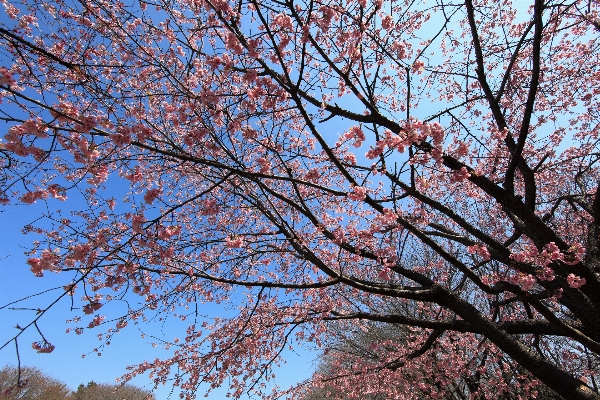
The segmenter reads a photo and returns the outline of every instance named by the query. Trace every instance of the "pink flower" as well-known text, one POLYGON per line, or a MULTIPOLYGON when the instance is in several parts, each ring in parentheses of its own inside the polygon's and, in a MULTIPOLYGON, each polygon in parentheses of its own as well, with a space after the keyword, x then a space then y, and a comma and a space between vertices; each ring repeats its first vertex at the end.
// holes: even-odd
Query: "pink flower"
POLYGON ((578 288, 584 285, 585 285, 586 281, 585 278, 582 278, 571 273, 567 277, 567 281, 568 283, 571 288, 578 288))
POLYGON ((73 252, 71 256, 74 260, 79 261, 84 261, 87 257, 92 247, 88 244, 78 244, 69 249, 73 252))
POLYGON ((96 315, 94 319, 89 323, 88 328, 92 328, 96 326, 99 326, 105 318, 104 316, 100 316, 96 315))
POLYGON ((43 190, 38 190, 40 191, 29 192, 25 194, 20 198, 22 202, 27 204, 31 204, 35 202, 39 199, 45 199, 49 197, 48 192, 49 191, 43 190))
POLYGON ((551 281, 555 279, 554 271, 549 267, 542 267, 541 271, 537 272, 537 276, 540 280, 547 281, 551 281))
POLYGON ((100 302, 96 301, 92 301, 84 306, 83 309, 84 313, 87 314, 91 314, 96 311, 102 307, 102 305, 100 302))
POLYGON ((227 35, 226 42, 226 48, 234 53, 239 55, 242 54, 244 49, 237 37, 234 33, 230 33, 227 35))
POLYGON ((581 262, 585 254, 585 249, 580 243, 574 243, 568 250, 564 257, 563 262, 567 265, 573 266, 581 262))
POLYGON ((361 201, 365 199, 367 190, 366 188, 359 186, 353 186, 353 191, 348 193, 347 195, 349 199, 357 201, 361 201))
POLYGON ((342 138, 347 140, 350 139, 354 139, 355 141, 352 145, 357 148, 361 147, 362 143, 366 138, 364 133, 360 127, 358 126, 354 126, 350 128, 350 130, 343 135, 342 138))
POLYGON ((460 182, 470 177, 470 174, 466 167, 462 167, 458 170, 453 172, 451 176, 450 177, 450 183, 455 183, 460 182))
POLYGON ((78 121, 75 125, 75 129, 79 132, 86 133, 88 133, 96 126, 97 122, 95 118, 90 116, 80 116, 79 119, 79 123, 78 121))
POLYGON ((50 250, 46 249, 42 251, 40 258, 34 257, 28 259, 27 264, 31 266, 31 270, 36 276, 40 277, 43 276, 43 270, 54 270, 60 258, 56 253, 50 250))
POLYGON ((391 27, 392 29, 393 21, 394 21, 392 16, 388 15, 387 15, 382 19, 381 24, 382 28, 386 30, 390 30, 391 27))
POLYGON ((242 237, 240 236, 235 236, 231 237, 227 237, 225 240, 227 248, 239 248, 243 247, 244 241, 242 237))
POLYGON ((16 84, 16 80, 13 78, 13 74, 6 68, 1 66, 0 71, 0 84, 6 85, 8 86, 12 86, 16 84))
POLYGON ((375 147, 370 149, 365 155, 368 159, 374 159, 378 157, 382 154, 385 149, 385 144, 383 141, 379 141, 375 147))
POLYGON ((27 264, 29 264, 31 268, 29 269, 37 276, 42 275, 43 267, 40 259, 36 257, 32 257, 27 260, 27 264))
POLYGON ((55 198, 61 201, 65 201, 67 199, 66 194, 66 190, 57 184, 51 184, 47 189, 50 194, 55 198))
POLYGON ((55 346, 45 340, 44 341, 36 342, 32 343, 32 348, 36 350, 37 350, 38 353, 52 353, 55 348, 55 346))
POLYGON ((126 179, 132 182, 139 182, 143 180, 143 175, 139 166, 136 166, 132 173, 124 176, 125 178, 126 179))
POLYGON ((425 64, 423 61, 419 60, 418 60, 413 63, 412 70, 413 73, 421 74, 421 73, 424 69, 425 64))
MULTIPOLYGON (((131 129, 129 128, 118 127, 116 133, 110 134, 109 137, 118 147, 123 147, 131 143, 132 139, 131 134, 131 129)), ((84 131, 89 128, 88 133, 95 125, 96 121, 94 119, 90 119, 85 122, 86 125, 81 125, 80 129, 84 131)))
POLYGON ((204 201, 203 205, 203 209, 200 211, 200 215, 214 215, 219 213, 220 212, 220 208, 216 200, 210 199, 204 201))
POLYGON ((161 193, 161 189, 159 188, 155 188, 146 192, 146 194, 144 196, 144 201, 148 204, 152 204, 155 199, 158 198, 161 193))
POLYGON ((378 278, 382 280, 389 280, 391 279, 388 273, 387 269, 382 269, 378 274, 378 278))
POLYGON ((482 257, 484 261, 486 261, 490 260, 491 256, 486 246, 482 244, 475 244, 477 245, 469 246, 467 247, 467 251, 471 254, 476 254, 482 257))
POLYGON ((355 154, 351 153, 346 153, 344 156, 344 160, 350 164, 352 165, 356 165, 357 161, 355 154))
POLYGON ((72 284, 67 285, 63 286, 63 288, 69 295, 73 296, 77 287, 77 285, 72 283, 72 284))
POLYGON ((146 221, 145 217, 143 215, 139 214, 135 214, 132 218, 132 228, 133 232, 138 233, 142 233, 143 231, 143 225, 146 221))
POLYGON ((521 273, 519 275, 510 277, 508 279, 509 282, 520 286, 522 290, 527 291, 531 290, 534 286, 537 281, 537 279, 531 275, 530 274, 526 275, 521 273))
POLYGON ((179 226, 168 226, 170 227, 163 228, 159 230, 158 234, 158 238, 163 240, 167 240, 174 236, 179 234, 181 231, 181 227, 179 226))
POLYGON ((532 289, 536 282, 536 278, 531 275, 528 275, 521 279, 521 286, 524 291, 528 291, 532 289))
POLYGON ((249 127, 246 127, 242 129, 242 134, 243 138, 248 140, 252 139, 256 139, 258 137, 258 133, 256 130, 249 127))
POLYGON ((264 157, 261 157, 256 160, 260 167, 260 173, 266 174, 270 172, 271 170, 271 166, 269 161, 264 157))

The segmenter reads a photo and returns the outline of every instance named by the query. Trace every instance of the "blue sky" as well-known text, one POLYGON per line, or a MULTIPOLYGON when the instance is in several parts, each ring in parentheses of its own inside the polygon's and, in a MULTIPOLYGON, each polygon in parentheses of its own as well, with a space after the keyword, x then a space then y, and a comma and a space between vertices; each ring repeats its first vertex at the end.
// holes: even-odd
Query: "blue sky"
MULTIPOLYGON (((91 381, 111 383, 125 372, 126 366, 157 358, 166 358, 170 352, 160 348, 153 348, 149 337, 142 338, 138 327, 130 326, 120 332, 110 344, 103 349, 101 357, 92 350, 102 343, 97 339, 97 334, 103 331, 102 327, 87 331, 82 335, 64 333, 70 325, 64 322, 77 315, 77 311, 71 311, 69 298, 65 298, 41 318, 39 326, 47 340, 56 346, 52 354, 38 354, 31 347, 31 343, 41 339, 33 326, 19 337, 19 352, 22 365, 37 367, 45 373, 64 382, 72 389, 76 389, 79 384, 91 381)), ((60 287, 71 279, 67 274, 48 273, 42 278, 35 277, 29 270, 24 252, 35 238, 21 233, 21 228, 45 210, 46 204, 39 202, 30 206, 16 205, 0 208, 0 275, 0 307, 10 302, 56 287, 60 287)), ((18 332, 16 325, 23 326, 30 322, 36 311, 30 310, 13 310, 9 308, 32 308, 45 307, 53 301, 62 288, 10 306, 0 310, 0 340, 3 345, 18 332)), ((315 353, 305 349, 299 349, 298 353, 288 352, 286 359, 287 363, 276 369, 276 383, 281 387, 287 387, 310 376, 315 366, 315 353)), ((0 352, 0 365, 10 364, 14 365, 18 362, 13 342, 0 352)), ((173 319, 164 326, 165 334, 182 335, 184 327, 176 326, 173 319)), ((150 389, 153 383, 143 375, 131 383, 150 389)), ((164 386, 155 391, 158 399, 166 399, 171 391, 170 386, 164 386)), ((226 389, 216 389, 207 399, 221 399, 225 397, 226 389)), ((157 332, 157 324, 140 326, 144 331, 157 332)), ((220 305, 205 305, 217 312, 220 305)), ((203 398, 204 393, 198 393, 198 398, 203 398)), ((176 391, 171 398, 178 398, 176 391)))

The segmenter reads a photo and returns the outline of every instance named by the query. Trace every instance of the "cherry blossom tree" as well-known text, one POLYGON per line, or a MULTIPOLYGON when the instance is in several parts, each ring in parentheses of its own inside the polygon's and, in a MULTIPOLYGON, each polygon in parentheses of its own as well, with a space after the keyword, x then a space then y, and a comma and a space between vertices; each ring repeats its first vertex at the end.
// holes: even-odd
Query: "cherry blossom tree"
MULTIPOLYGON (((148 372, 158 385, 170 381, 192 399, 195 392, 229 384, 234 398, 246 391, 267 397, 266 385, 284 350, 293 343, 324 344, 335 320, 359 326, 370 321, 404 327, 411 335, 374 361, 347 371, 361 384, 338 383, 354 398, 373 385, 393 390, 408 367, 433 377, 445 362, 449 374, 482 374, 488 357, 496 364, 474 396, 491 397, 490 387, 516 382, 524 394, 539 381, 568 399, 597 399, 600 340, 600 198, 598 190, 600 68, 598 2, 594 0, 485 1, 315 0, 142 0, 128 3, 100 0, 2 1, 5 14, 0 25, 2 118, 6 131, 0 152, 2 164, 0 201, 7 206, 45 202, 48 210, 38 224, 25 226, 25 232, 35 234, 27 263, 36 276, 57 272, 67 278, 63 295, 82 311, 72 319, 74 333, 101 329, 105 339, 139 321, 170 316, 193 321, 179 339, 162 340, 172 356, 134 366, 124 378, 148 372), (236 310, 213 319, 202 318, 201 304, 211 302, 236 310), (127 313, 114 313, 117 301, 128 305, 127 313)), ((43 336, 32 346, 41 352, 53 351, 52 339, 43 336)), ((39 314, 19 332, 35 327, 48 308, 41 305, 39 314)), ((423 389, 437 396, 442 380, 423 389)))
POLYGON ((327 352, 321 356, 316 376, 304 389, 303 400, 360 398, 373 400, 411 397, 419 399, 441 398, 452 399, 490 398, 508 400, 527 398, 538 398, 548 400, 564 399, 545 385, 537 383, 533 377, 495 348, 478 341, 476 336, 448 332, 438 338, 432 350, 425 352, 415 351, 401 361, 395 358, 399 348, 413 342, 415 331, 394 325, 368 321, 361 324, 340 322, 336 329, 330 329, 326 342, 327 352), (458 360, 452 353, 458 350, 473 351, 472 355, 458 360), (474 352, 472 347, 473 342, 486 349, 474 352), (366 379, 356 379, 357 373, 368 375, 366 379), (386 374, 381 374, 382 365, 386 370, 386 374))

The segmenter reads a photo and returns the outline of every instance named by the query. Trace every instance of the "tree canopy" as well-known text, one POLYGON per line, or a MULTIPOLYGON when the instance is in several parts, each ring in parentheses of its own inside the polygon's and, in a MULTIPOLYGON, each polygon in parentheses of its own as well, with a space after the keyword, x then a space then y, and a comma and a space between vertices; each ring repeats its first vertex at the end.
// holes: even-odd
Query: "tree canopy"
POLYGON ((51 377, 34 367, 24 367, 4 366, 0 371, 0 399, 5 400, 124 400, 155 400, 154 396, 150 392, 131 385, 120 385, 98 384, 92 381, 85 385, 81 384, 77 391, 73 392, 62 382, 51 377))
POLYGON ((65 400, 71 392, 64 383, 43 374, 37 368, 29 367, 25 367, 19 368, 11 366, 4 366, 0 371, 0 399, 5 400, 35 400, 39 399, 58 400, 65 400))
MULTIPOLYGON (((331 0, 141 0, 136 2, 5 0, 0 29, 0 116, 8 130, 1 144, 0 202, 9 207, 45 202, 48 210, 23 231, 33 235, 27 263, 36 276, 59 272, 66 278, 64 294, 80 312, 72 319, 74 332, 102 331, 106 341, 129 324, 170 315, 192 322, 184 333, 162 342, 173 354, 135 366, 124 379, 148 372, 157 384, 172 382, 190 399, 198 392, 229 384, 233 398, 247 392, 263 396, 300 395, 307 388, 334 387, 355 398, 370 392, 414 399, 421 392, 432 398, 448 397, 448 382, 461 376, 478 383, 470 389, 474 397, 493 398, 510 391, 528 396, 542 383, 567 399, 599 399, 600 297, 599 93, 600 82, 598 1, 588 0, 487 1, 331 0), (301 342, 322 346, 342 321, 350 327, 390 324, 407 332, 403 342, 375 341, 380 356, 349 363, 339 359, 340 374, 325 378, 320 374, 292 389, 270 392, 265 385, 287 346, 301 342), (230 312, 209 320, 199 308, 204 303, 220 304, 230 312), (409 373, 431 376, 414 392, 409 373), (128 305, 127 313, 117 312, 116 302, 128 305)), ((42 353, 54 350, 50 337, 42 336, 32 346, 42 353)), ((14 339, 45 315, 48 305, 44 305, 14 339)))

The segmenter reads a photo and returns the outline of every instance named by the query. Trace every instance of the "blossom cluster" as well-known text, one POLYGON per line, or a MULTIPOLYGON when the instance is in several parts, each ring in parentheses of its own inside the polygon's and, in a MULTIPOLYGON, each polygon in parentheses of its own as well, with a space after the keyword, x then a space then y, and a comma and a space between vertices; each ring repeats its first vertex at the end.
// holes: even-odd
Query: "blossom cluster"
MULTIPOLYGON (((567 251, 562 252, 554 242, 546 244, 540 253, 533 245, 528 246, 525 250, 511 254, 511 258, 520 263, 527 263, 532 264, 538 267, 536 276, 519 274, 510 278, 509 282, 520 285, 525 290, 530 290, 538 279, 546 281, 551 281, 555 279, 555 274, 550 264, 558 261, 569 266, 574 266, 581 262, 585 254, 585 249, 581 244, 577 243, 573 244, 567 251)), ((585 279, 572 273, 567 276, 567 282, 571 288, 578 288, 582 286, 586 283, 585 279)))
POLYGON ((367 190, 365 187, 359 186, 354 186, 352 192, 349 192, 347 195, 348 198, 355 201, 361 201, 365 199, 366 197, 367 190))
POLYGON ((39 148, 34 146, 25 144, 23 141, 26 135, 31 134, 38 138, 45 138, 49 136, 46 134, 47 128, 39 118, 35 120, 29 120, 19 125, 11 127, 8 132, 4 137, 7 141, 4 145, 5 149, 14 153, 19 156, 24 157, 31 155, 36 161, 40 162, 46 157, 46 152, 39 148))
POLYGON ((13 74, 6 68, 1 66, 0 71, 0 84, 9 86, 9 87, 14 85, 16 84, 16 80, 14 79, 13 74))
POLYGON ((39 258, 37 257, 32 257, 27 260, 27 264, 31 266, 31 271, 37 276, 43 276, 43 270, 55 270, 60 260, 60 258, 57 252, 46 249, 42 251, 42 252, 39 258))
POLYGON ((44 341, 34 342, 32 344, 32 348, 35 350, 39 353, 51 353, 55 350, 55 346, 45 340, 44 341))

